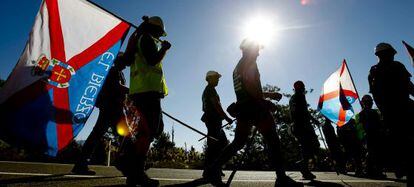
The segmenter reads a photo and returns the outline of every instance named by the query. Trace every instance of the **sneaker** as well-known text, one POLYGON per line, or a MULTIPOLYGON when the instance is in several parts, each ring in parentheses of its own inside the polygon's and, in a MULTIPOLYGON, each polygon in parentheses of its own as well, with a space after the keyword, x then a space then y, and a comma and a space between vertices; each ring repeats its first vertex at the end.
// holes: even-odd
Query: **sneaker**
POLYGON ((83 167, 82 167, 75 165, 73 169, 70 171, 74 174, 81 175, 95 175, 96 173, 96 172, 88 168, 87 166, 83 167))
POLYGON ((303 183, 297 182, 289 177, 288 176, 285 176, 281 177, 277 177, 275 184, 275 187, 302 187, 304 186, 303 183))
POLYGON ((309 171, 305 172, 302 172, 302 178, 305 180, 313 180, 317 177, 309 171))
POLYGON ((144 174, 140 177, 133 177, 131 176, 127 177, 126 181, 126 185, 129 186, 135 186, 152 187, 158 187, 159 185, 159 181, 154 179, 149 178, 146 174, 144 174))

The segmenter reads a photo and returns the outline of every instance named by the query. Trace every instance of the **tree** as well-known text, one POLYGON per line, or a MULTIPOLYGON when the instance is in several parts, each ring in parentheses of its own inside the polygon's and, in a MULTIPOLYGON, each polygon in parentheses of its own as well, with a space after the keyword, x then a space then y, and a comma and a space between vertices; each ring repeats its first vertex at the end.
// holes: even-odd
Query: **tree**
MULTIPOLYGON (((287 169, 292 170, 296 170, 300 168, 297 163, 301 158, 299 150, 299 145, 294 136, 292 135, 291 128, 292 121, 290 116, 289 105, 275 102, 274 103, 278 109, 273 113, 274 119, 275 117, 276 128, 280 139, 282 152, 284 157, 287 169)), ((247 150, 241 150, 238 155, 234 157, 230 163, 226 166, 231 167, 235 165, 235 163, 244 163, 237 169, 262 170, 268 170, 272 168, 268 164, 268 157, 266 152, 266 148, 262 140, 260 133, 256 133, 258 134, 253 138, 250 148, 247 148, 247 150), (242 159, 242 155, 247 151, 247 158, 242 159)), ((271 85, 267 85, 263 87, 263 91, 268 92, 280 92, 280 88, 276 86, 271 85)), ((316 120, 322 121, 322 116, 315 109, 310 109, 311 114, 316 120)), ((285 97, 290 98, 293 94, 283 93, 281 94, 285 97)), ((326 168, 319 165, 325 165, 325 163, 317 163, 317 168, 326 168)), ((319 124, 312 122, 314 127, 318 127, 319 124)), ((306 93, 314 91, 311 89, 306 91, 308 92, 306 93)), ((324 158, 319 160, 324 161, 324 158)), ((231 128, 234 130, 234 127, 231 128)))

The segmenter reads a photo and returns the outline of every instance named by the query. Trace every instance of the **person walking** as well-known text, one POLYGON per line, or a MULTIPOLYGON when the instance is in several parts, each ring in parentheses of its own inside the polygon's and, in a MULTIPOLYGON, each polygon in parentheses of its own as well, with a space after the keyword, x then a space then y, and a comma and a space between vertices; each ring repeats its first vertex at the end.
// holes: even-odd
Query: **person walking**
MULTIPOLYGON (((222 107, 220 102, 220 98, 215 88, 218 84, 221 76, 218 72, 214 71, 208 71, 206 75, 206 80, 208 84, 205 88, 202 95, 202 101, 203 105, 202 108, 204 113, 202 119, 206 126, 208 131, 208 136, 218 139, 216 140, 209 138, 207 140, 206 158, 204 164, 206 168, 214 162, 217 158, 224 147, 228 145, 228 141, 225 133, 222 128, 222 121, 225 120, 229 123, 232 123, 233 121, 224 111, 222 107)), ((206 171, 204 171, 202 176, 205 176, 206 171)))

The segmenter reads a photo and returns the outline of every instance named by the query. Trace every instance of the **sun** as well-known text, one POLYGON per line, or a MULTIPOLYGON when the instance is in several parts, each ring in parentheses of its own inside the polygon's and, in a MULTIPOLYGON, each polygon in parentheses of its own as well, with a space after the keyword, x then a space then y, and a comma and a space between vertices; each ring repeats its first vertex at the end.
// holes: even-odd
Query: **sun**
POLYGON ((246 21, 244 26, 243 29, 243 38, 247 38, 248 39, 253 40, 264 46, 269 45, 271 41, 273 41, 274 37, 276 37, 277 28, 275 22, 271 17, 261 16, 256 16, 246 21))

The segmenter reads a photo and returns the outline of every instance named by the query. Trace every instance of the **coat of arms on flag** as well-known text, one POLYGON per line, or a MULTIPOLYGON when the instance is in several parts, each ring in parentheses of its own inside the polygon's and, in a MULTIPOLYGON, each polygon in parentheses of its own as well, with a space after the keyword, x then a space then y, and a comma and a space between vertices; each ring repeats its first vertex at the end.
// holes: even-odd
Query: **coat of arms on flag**
POLYGON ((44 0, 41 5, 24 51, 0 92, 0 103, 5 113, 3 123, 1 127, 1 135, 11 142, 26 145, 51 155, 55 155, 73 140, 83 127, 93 109, 96 99, 115 58, 129 29, 130 25, 96 6, 85 0, 44 0))
POLYGON ((358 99, 358 95, 345 60, 344 60, 340 68, 332 74, 330 76, 324 83, 321 95, 319 99, 318 110, 326 117, 334 123, 340 127, 347 123, 354 115, 352 104, 358 99))

